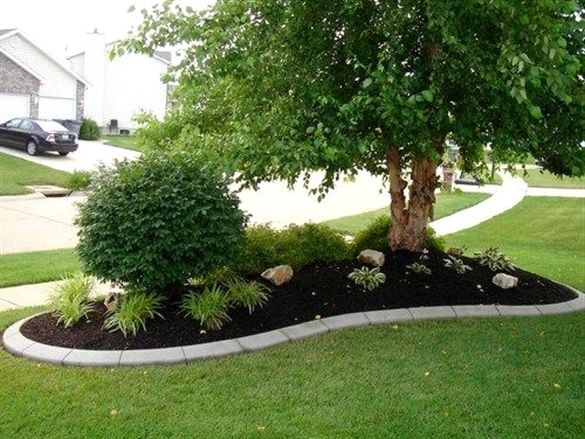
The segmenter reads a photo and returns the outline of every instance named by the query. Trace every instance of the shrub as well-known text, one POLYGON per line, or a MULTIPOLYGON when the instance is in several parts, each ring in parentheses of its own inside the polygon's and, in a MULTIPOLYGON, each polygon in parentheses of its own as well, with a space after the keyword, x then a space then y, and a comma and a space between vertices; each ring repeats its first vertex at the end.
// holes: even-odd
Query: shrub
POLYGON ((82 118, 82 121, 80 129, 79 138, 83 140, 95 140, 99 139, 101 133, 99 128, 97 124, 94 120, 87 118, 82 118))
POLYGON ((126 338, 130 333, 135 337, 141 327, 146 332, 146 324, 147 320, 158 316, 162 318, 162 315, 158 311, 162 306, 162 298, 152 293, 146 293, 138 291, 130 291, 120 299, 120 302, 114 311, 109 311, 102 328, 111 332, 120 330, 126 338))
POLYGON ((292 225, 280 231, 274 230, 266 225, 252 227, 246 230, 246 237, 244 246, 241 252, 236 270, 246 274, 259 273, 270 267, 283 264, 287 264, 296 269, 315 263, 330 263, 350 258, 349 248, 344 239, 339 233, 328 227, 323 225, 309 223, 302 225, 292 225))
POLYGON ((424 263, 419 262, 415 262, 406 266, 407 270, 414 273, 419 274, 431 275, 432 273, 431 269, 427 267, 424 263))
POLYGON ((182 309, 186 315, 198 321, 200 325, 209 330, 220 330, 224 323, 230 320, 228 313, 231 304, 230 299, 216 284, 210 287, 207 287, 200 293, 191 292, 184 297, 181 304, 182 309))
POLYGON ((514 267, 509 258, 502 253, 497 247, 489 247, 483 252, 478 252, 474 254, 478 260, 480 265, 484 266, 488 266, 491 271, 514 271, 514 267))
MULTIPOLYGON (((356 256, 361 251, 365 249, 369 249, 381 251, 387 250, 388 246, 388 232, 391 225, 391 218, 386 215, 382 215, 373 220, 366 228, 356 234, 352 244, 353 252, 356 256)), ((435 230, 428 226, 426 231, 427 247, 428 248, 437 252, 445 252, 445 240, 441 237, 437 237, 435 230)))
POLYGON ((112 168, 100 168, 89 191, 87 201, 81 205, 78 220, 80 241, 78 246, 80 258, 87 272, 117 284, 127 284, 135 289, 165 294, 180 290, 190 277, 202 277, 217 270, 232 260, 231 256, 240 245, 245 216, 238 208, 238 198, 228 190, 228 182, 211 163, 203 163, 182 153, 144 154, 137 160, 119 162, 112 168))
POLYGON ((81 273, 79 273, 63 280, 51 293, 49 297, 49 305, 54 312, 59 316, 58 323, 63 323, 67 329, 72 326, 94 309, 93 305, 89 301, 89 295, 93 288, 95 283, 93 278, 85 276, 81 273))
POLYGON ((229 297, 233 305, 246 308, 251 315, 256 308, 260 308, 269 300, 270 290, 265 286, 256 281, 247 282, 240 278, 232 278, 225 283, 229 297))
POLYGON ((82 190, 88 188, 90 184, 92 176, 92 173, 88 171, 84 171, 76 170, 67 177, 66 185, 69 189, 76 190, 82 190))
POLYGON ((467 271, 471 271, 473 269, 464 263, 462 259, 454 257, 455 256, 448 255, 448 257, 444 259, 444 266, 453 270, 458 274, 463 274, 467 271))
POLYGON ((380 272, 380 268, 376 268, 370 269, 367 267, 363 267, 359 269, 354 269, 348 276, 349 279, 353 281, 356 285, 360 286, 369 291, 371 291, 386 281, 386 275, 380 272))

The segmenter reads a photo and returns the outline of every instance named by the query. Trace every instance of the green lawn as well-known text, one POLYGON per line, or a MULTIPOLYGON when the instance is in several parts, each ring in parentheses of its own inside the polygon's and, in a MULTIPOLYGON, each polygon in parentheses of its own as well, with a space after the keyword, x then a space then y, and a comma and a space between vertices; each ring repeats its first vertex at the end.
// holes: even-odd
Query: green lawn
POLYGON ((144 152, 145 150, 144 146, 139 143, 136 137, 132 136, 106 135, 104 135, 100 140, 104 143, 114 146, 134 150, 144 152))
POLYGON ((0 288, 17 285, 37 283, 60 279, 65 276, 80 271, 81 265, 74 249, 63 249, 61 250, 39 251, 35 252, 11 254, 0 256, 0 288))
POLYGON ((57 170, 6 154, 0 152, 0 195, 19 195, 33 192, 25 187, 27 185, 38 185, 47 184, 66 187, 69 173, 57 170))
MULTIPOLYGON (((437 202, 435 208, 435 219, 450 215, 458 211, 476 204, 488 198, 490 194, 476 193, 465 193, 460 191, 451 193, 441 193, 437 195, 437 202)), ((382 215, 389 215, 389 208, 383 208, 355 215, 330 220, 323 223, 335 229, 347 234, 352 235, 363 229, 374 219, 382 215)))
POLYGON ((520 267, 569 284, 581 290, 585 290, 585 199, 537 197, 527 197, 518 205, 509 211, 473 228, 446 237, 447 245, 464 245, 468 247, 468 254, 482 250, 489 246, 497 246, 514 260, 520 267))
POLYGON ((521 171, 518 175, 527 182, 529 186, 534 187, 568 188, 577 189, 585 189, 585 177, 576 177, 572 178, 566 177, 560 178, 547 171, 542 172, 536 169, 528 169, 525 176, 521 171))

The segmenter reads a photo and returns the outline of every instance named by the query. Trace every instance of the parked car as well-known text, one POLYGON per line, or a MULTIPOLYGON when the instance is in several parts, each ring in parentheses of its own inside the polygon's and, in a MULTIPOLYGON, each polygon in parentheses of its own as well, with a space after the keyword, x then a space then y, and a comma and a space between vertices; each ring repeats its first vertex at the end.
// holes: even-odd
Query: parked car
POLYGON ((67 129, 60 124, 52 120, 35 119, 27 118, 14 118, 0 125, 0 145, 25 149, 28 154, 34 156, 46 151, 54 151, 59 153, 59 155, 64 156, 78 149, 78 136, 73 132, 67 129))

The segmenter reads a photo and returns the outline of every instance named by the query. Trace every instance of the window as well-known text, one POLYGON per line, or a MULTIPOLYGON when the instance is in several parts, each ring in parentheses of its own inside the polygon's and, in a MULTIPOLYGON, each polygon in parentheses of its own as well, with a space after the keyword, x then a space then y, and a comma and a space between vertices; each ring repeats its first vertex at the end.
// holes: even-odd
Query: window
POLYGON ((20 124, 22 120, 23 119, 13 119, 8 122, 7 121, 6 127, 11 128, 17 128, 20 124))
POLYGON ((27 120, 23 120, 20 126, 21 129, 26 130, 32 131, 33 129, 33 124, 32 122, 27 120))

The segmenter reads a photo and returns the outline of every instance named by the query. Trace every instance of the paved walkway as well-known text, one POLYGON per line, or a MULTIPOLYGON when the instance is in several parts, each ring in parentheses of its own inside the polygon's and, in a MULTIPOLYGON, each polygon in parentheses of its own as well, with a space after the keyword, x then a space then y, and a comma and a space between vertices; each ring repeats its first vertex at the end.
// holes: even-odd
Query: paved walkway
POLYGON ((140 156, 139 152, 104 144, 98 141, 86 141, 80 140, 78 150, 65 157, 61 157, 56 153, 45 153, 38 156, 30 156, 23 150, 0 146, 0 152, 63 171, 70 172, 77 170, 93 170, 101 163, 108 165, 113 163, 116 160, 121 160, 125 158, 131 159, 140 156))

